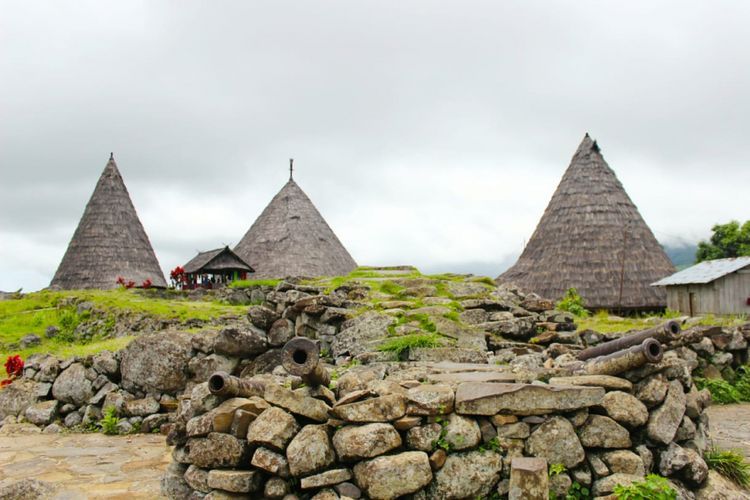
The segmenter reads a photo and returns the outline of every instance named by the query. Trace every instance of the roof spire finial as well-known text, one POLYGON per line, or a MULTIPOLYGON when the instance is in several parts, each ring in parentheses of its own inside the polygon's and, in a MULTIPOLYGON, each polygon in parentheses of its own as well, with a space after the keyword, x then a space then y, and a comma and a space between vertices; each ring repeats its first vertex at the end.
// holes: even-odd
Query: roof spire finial
POLYGON ((113 152, 111 152, 110 155, 110 160, 113 160, 113 152))
POLYGON ((290 172, 289 181, 293 180, 293 158, 290 158, 289 170, 290 172))

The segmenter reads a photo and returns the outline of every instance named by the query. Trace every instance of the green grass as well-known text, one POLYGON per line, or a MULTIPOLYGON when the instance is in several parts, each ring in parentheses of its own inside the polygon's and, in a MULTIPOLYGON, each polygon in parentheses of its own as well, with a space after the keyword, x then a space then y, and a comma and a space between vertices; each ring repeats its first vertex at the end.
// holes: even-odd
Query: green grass
POLYGON ((48 352, 61 355, 69 355, 90 351, 102 342, 112 342, 103 339, 114 329, 117 314, 125 311, 144 314, 159 319, 176 319, 180 321, 195 319, 207 321, 213 318, 229 315, 237 316, 245 314, 247 307, 222 304, 217 302, 188 300, 178 293, 116 289, 108 291, 93 290, 71 291, 44 291, 27 294, 19 298, 0 301, 0 356, 18 353, 24 356, 36 352, 48 352), (89 312, 78 315, 73 299, 77 302, 91 302, 98 312, 96 318, 103 320, 103 325, 90 342, 76 345, 71 344, 74 330, 80 323, 89 319, 89 312), (3 345, 15 343, 30 332, 42 338, 42 345, 20 351, 7 352, 3 345), (61 330, 56 339, 47 339, 45 333, 48 326, 56 326, 61 330))
POLYGON ((21 350, 16 350, 10 351, 0 350, 0 365, 10 355, 19 354, 25 361, 31 354, 40 353, 52 354, 64 359, 75 356, 83 357, 106 350, 114 352, 127 346, 135 337, 133 336, 124 336, 111 339, 95 339, 87 343, 68 343, 52 339, 38 346, 21 350))
POLYGON ((750 464, 746 461, 742 452, 735 450, 722 450, 713 448, 704 454, 704 459, 708 466, 734 482, 738 485, 746 489, 750 487, 750 464))
POLYGON ((734 371, 734 375, 730 380, 718 379, 709 379, 698 377, 694 377, 694 381, 698 389, 708 389, 711 394, 713 402, 717 404, 731 404, 750 401, 750 368, 743 366, 734 371))
POLYGON ((617 485, 614 489, 614 493, 618 500, 675 500, 677 497, 677 493, 670 485, 667 479, 654 474, 648 474, 644 480, 633 483, 627 486, 623 485, 617 485))
MULTIPOLYGON (((579 331, 590 329, 602 333, 622 333, 632 330, 642 330, 651 328, 669 320, 682 316, 679 312, 669 310, 660 314, 646 314, 622 317, 609 315, 608 311, 598 311, 594 314, 586 318, 575 318, 579 331)), ((705 315, 689 325, 719 326, 730 327, 739 326, 747 322, 748 318, 744 315, 717 316, 713 315, 705 315)))
POLYGON ((229 284, 229 288, 238 289, 245 289, 247 288, 264 286, 273 287, 277 286, 282 280, 276 279, 258 279, 256 280, 237 280, 233 281, 229 284))
POLYGON ((376 348, 382 352, 392 352, 400 355, 412 348, 436 348, 444 346, 442 339, 436 334, 431 333, 427 334, 414 334, 391 338, 376 348))

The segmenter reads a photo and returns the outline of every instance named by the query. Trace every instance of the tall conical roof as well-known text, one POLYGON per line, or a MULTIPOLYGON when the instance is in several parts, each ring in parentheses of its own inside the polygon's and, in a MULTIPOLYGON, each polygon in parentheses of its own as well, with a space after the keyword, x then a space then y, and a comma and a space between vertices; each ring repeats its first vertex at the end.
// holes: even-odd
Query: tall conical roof
POLYGON ((290 175, 290 179, 263 211, 234 249, 235 253, 252 266, 256 271, 254 277, 263 278, 278 278, 290 276, 335 276, 347 274, 357 267, 355 262, 303 190, 297 184, 290 175))
POLYGON ((138 287, 148 278, 155 287, 166 287, 165 279, 149 240, 139 219, 114 159, 111 156, 98 182, 50 286, 63 289, 115 289, 117 277, 134 281, 138 287))
POLYGON ((497 279, 503 282, 512 282, 524 289, 554 300, 559 299, 569 287, 575 287, 591 309, 646 309, 666 306, 665 291, 648 285, 674 272, 674 267, 617 178, 604 159, 596 142, 586 134, 545 211, 533 235, 516 263, 497 279))

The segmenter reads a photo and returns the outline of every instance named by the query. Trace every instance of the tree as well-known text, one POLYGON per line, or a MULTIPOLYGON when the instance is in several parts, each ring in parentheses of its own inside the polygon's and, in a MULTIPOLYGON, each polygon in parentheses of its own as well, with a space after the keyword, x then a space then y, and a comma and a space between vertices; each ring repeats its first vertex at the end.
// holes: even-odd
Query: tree
POLYGON ((740 226, 739 221, 734 221, 724 224, 717 224, 712 227, 713 234, 709 241, 701 241, 698 245, 696 256, 696 262, 701 262, 707 260, 744 256, 750 256, 750 219, 740 226))

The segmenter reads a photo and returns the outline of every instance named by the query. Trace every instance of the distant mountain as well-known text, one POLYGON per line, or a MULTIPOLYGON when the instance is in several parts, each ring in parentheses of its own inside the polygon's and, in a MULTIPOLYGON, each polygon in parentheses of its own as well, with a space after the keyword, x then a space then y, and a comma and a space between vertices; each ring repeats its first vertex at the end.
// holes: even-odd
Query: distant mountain
POLYGON ((687 268, 695 263, 695 257, 697 249, 697 244, 680 242, 666 245, 662 245, 668 256, 677 269, 680 270, 687 268))

